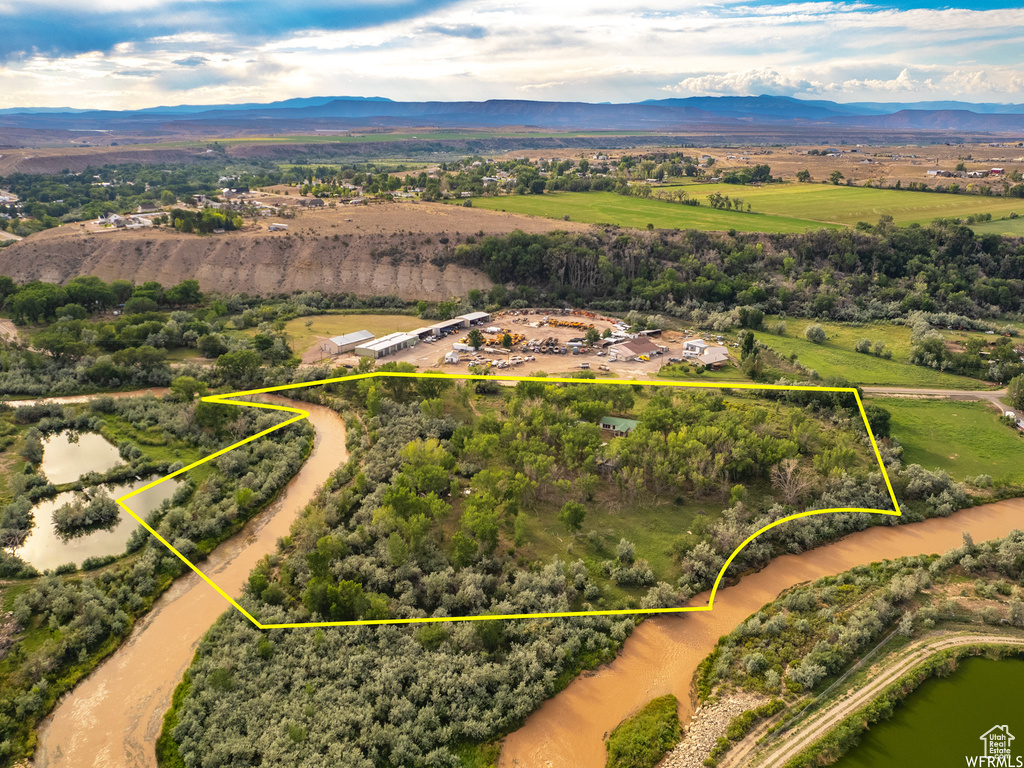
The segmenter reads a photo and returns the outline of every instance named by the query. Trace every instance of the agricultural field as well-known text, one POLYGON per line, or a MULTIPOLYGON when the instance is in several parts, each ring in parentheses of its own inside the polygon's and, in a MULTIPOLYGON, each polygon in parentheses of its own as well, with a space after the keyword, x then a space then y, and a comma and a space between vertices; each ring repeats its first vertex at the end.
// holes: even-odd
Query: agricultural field
MULTIPOLYGON (((1024 215, 1013 219, 1007 218, 971 225, 971 229, 978 234, 995 234, 1009 236, 1024 237, 1024 215)), ((1024 214, 1024 204, 1022 204, 1018 213, 1024 214)))
MULTIPOLYGON (((611 192, 553 192, 538 195, 473 198, 472 203, 474 207, 559 219, 568 216, 571 221, 595 224, 605 224, 642 229, 651 224, 658 229, 695 229, 717 231, 764 231, 786 233, 803 232, 826 226, 834 228, 838 225, 780 214, 768 216, 713 209, 705 204, 699 207, 681 205, 658 200, 622 196, 611 192)), ((746 187, 732 187, 734 195, 739 189, 745 198, 746 187)))
POLYGON ((917 463, 929 470, 944 470, 957 480, 984 474, 990 475, 996 483, 1024 485, 1024 439, 1019 432, 1000 422, 995 410, 983 403, 887 398, 880 404, 892 414, 891 433, 904 447, 903 460, 905 464, 917 463))
MULTIPOLYGON (((820 323, 827 333, 828 339, 819 345, 804 338, 804 328, 817 321, 797 318, 786 318, 787 332, 785 336, 762 331, 756 331, 756 339, 786 358, 794 354, 801 364, 816 371, 822 377, 842 377, 861 385, 885 385, 930 388, 981 390, 995 387, 982 381, 911 364, 909 360, 911 331, 909 327, 885 323, 858 324, 820 323), (891 359, 855 352, 854 345, 861 338, 884 342, 893 353, 891 359)), ((944 331, 943 335, 950 339, 962 340, 980 334, 944 331)))
MULTIPOLYGON (((727 184, 692 184, 686 186, 687 192, 707 206, 706 198, 713 193, 740 198, 757 213, 852 226, 862 221, 874 224, 881 215, 891 215, 896 225, 927 224, 937 218, 962 218, 973 214, 990 213, 996 218, 1015 212, 1024 214, 1024 199, 961 194, 931 193, 813 183, 783 183, 758 187, 727 184)), ((991 224, 1011 224, 1016 219, 991 224)))

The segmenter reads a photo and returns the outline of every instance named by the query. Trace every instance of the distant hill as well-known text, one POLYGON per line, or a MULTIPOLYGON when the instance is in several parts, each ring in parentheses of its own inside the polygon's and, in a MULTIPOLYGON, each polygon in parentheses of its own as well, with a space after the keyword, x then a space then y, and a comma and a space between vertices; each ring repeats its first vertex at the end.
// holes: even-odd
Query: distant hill
POLYGON ((399 102, 380 97, 318 97, 290 99, 265 104, 177 105, 125 111, 27 108, 0 110, 0 127, 60 131, 134 131, 144 134, 156 133, 159 127, 187 125, 206 128, 224 126, 281 131, 309 129, 343 129, 362 126, 400 126, 486 128, 521 126, 553 129, 667 131, 689 126, 719 126, 725 129, 741 125, 866 127, 1016 133, 1024 134, 1024 105, 951 102, 923 102, 919 104, 847 103, 764 95, 747 97, 707 97, 675 98, 616 104, 600 103, 512 100, 399 102))

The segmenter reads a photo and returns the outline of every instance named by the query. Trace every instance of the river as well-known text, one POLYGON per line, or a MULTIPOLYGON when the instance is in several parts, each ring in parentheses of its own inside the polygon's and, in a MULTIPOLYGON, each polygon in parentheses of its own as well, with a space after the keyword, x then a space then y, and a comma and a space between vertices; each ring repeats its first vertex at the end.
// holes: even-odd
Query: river
MULTIPOLYGON (((776 559, 759 572, 744 577, 739 584, 719 591, 713 612, 661 616, 644 621, 635 630, 614 662, 581 676, 529 717, 524 726, 505 738, 499 768, 604 768, 607 761, 603 737, 625 718, 655 697, 673 692, 680 701, 680 719, 685 725, 691 717, 690 686, 698 664, 712 651, 720 636, 727 634, 750 615, 791 586, 878 560, 942 552, 962 544, 962 532, 969 531, 976 542, 1002 537, 1015 528, 1024 528, 1024 499, 1013 499, 966 509, 947 517, 897 527, 881 526, 852 534, 841 540, 798 555, 787 555, 776 559)), ((707 605, 708 592, 693 597, 691 605, 707 605)))
MULTIPOLYGON (((55 710, 41 725, 33 766, 71 768, 156 768, 155 745, 174 688, 181 679, 202 636, 229 605, 194 573, 177 580, 160 598, 117 651, 59 702, 55 710)), ((274 504, 251 521, 241 532, 219 546, 200 567, 227 593, 238 596, 252 568, 265 555, 275 550, 277 538, 288 535, 291 523, 337 467, 347 461, 346 434, 342 419, 325 407, 303 404, 316 431, 314 450, 274 504)))
MULTIPOLYGON (((680 699, 680 717, 685 724, 690 718, 689 688, 697 666, 723 635, 790 586, 878 560, 944 551, 961 544, 963 531, 969 531, 977 542, 1000 537, 1024 525, 1024 499, 1014 499, 962 510, 949 517, 896 527, 882 526, 853 534, 839 541, 805 553, 777 558, 760 572, 743 577, 741 584, 719 591, 714 612, 656 617, 637 627, 614 662, 579 678, 532 715, 522 728, 506 737, 500 768, 602 768, 605 764, 604 736, 622 720, 652 698, 671 692, 680 699)), ((187 668, 199 639, 225 609, 224 600, 193 574, 178 580, 112 656, 60 702, 41 728, 34 766, 70 768, 154 768, 154 745, 172 692, 187 668)), ((345 460, 345 432, 341 420, 328 409, 304 405, 317 432, 314 451, 275 505, 252 521, 244 531, 216 549, 203 567, 229 593, 238 594, 252 567, 263 555, 273 551, 277 537, 287 534, 290 524, 330 473, 345 460)), ((708 594, 693 597, 693 605, 706 604, 708 594)))

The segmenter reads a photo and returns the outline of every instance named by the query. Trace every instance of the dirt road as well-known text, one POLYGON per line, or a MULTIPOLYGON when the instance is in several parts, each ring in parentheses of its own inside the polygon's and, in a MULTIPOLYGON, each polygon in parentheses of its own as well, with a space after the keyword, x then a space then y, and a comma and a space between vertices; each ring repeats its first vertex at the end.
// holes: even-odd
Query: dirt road
POLYGON ((1005 411, 1005 406, 1001 401, 1007 394, 1007 389, 995 390, 980 390, 976 391, 964 390, 928 389, 897 387, 870 387, 866 386, 861 388, 865 395, 876 397, 907 397, 940 398, 955 400, 975 400, 988 402, 1005 411))
MULTIPOLYGON (((52 715, 40 727, 37 751, 32 765, 38 768, 156 768, 155 743, 172 693, 188 665, 203 634, 229 606, 224 599, 194 573, 178 580, 157 602, 152 611, 143 617, 123 645, 82 683, 60 701, 52 715)), ((201 567, 228 594, 238 595, 253 566, 265 555, 274 551, 278 537, 287 535, 292 522, 335 468, 347 460, 345 427, 337 414, 324 407, 303 404, 317 433, 312 453, 275 504, 255 518, 241 532, 217 548, 201 567)))
MULTIPOLYGON (((936 652, 959 646, 980 644, 1024 645, 1024 638, 992 634, 971 634, 925 639, 905 649, 895 663, 885 669, 866 685, 852 691, 811 717, 784 738, 781 748, 767 756, 765 760, 752 763, 765 768, 778 768, 825 735, 845 718, 865 706, 888 686, 926 660, 936 652)), ((732 751, 721 765, 728 766, 753 765, 749 761, 749 749, 741 749, 748 739, 754 738, 752 733, 732 751)))

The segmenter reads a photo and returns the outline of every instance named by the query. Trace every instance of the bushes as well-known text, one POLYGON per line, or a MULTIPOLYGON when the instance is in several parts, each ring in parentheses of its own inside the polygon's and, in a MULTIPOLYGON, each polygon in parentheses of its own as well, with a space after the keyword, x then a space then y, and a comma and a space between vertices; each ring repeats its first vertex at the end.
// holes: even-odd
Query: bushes
POLYGON ((678 701, 674 695, 669 694, 655 699, 617 726, 609 736, 606 745, 608 756, 606 768, 654 768, 669 750, 673 748, 682 737, 682 729, 678 717, 678 701))

